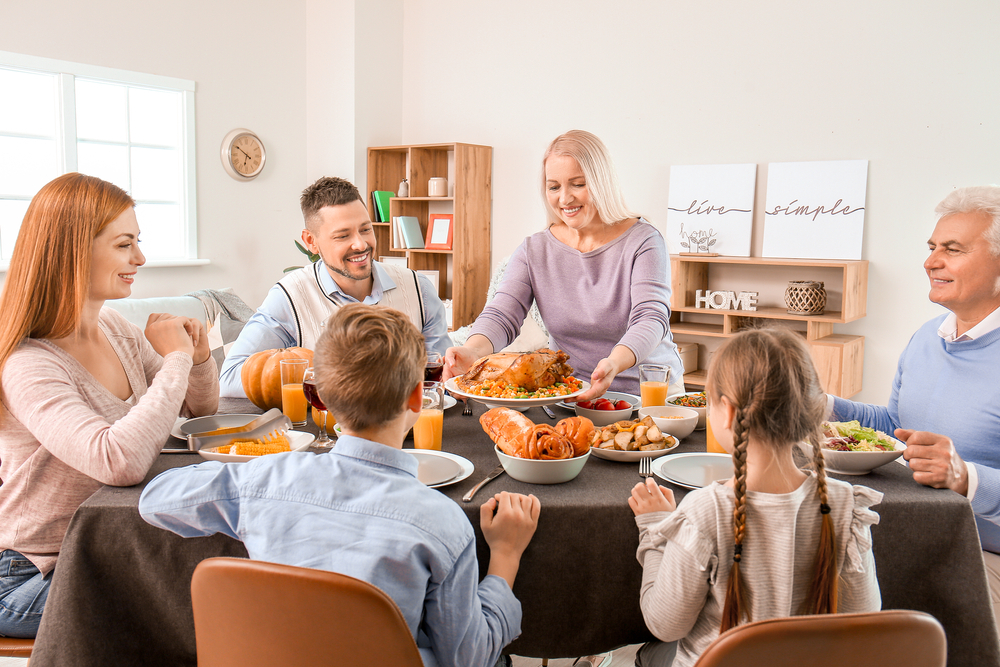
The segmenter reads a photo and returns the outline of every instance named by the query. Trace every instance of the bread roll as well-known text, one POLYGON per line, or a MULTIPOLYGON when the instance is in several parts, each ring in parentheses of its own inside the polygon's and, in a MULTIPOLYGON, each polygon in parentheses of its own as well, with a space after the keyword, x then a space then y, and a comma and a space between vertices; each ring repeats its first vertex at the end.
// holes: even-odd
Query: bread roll
POLYGON ((595 428, 591 420, 585 417, 578 416, 563 419, 555 425, 555 430, 565 436, 572 444, 574 451, 574 456, 580 456, 589 451, 591 441, 595 428))
POLYGON ((529 419, 519 412, 508 408, 498 407, 488 411, 481 416, 480 421, 485 431, 505 455, 521 458, 546 460, 572 458, 574 454, 574 447, 568 438, 547 424, 536 425, 529 419))

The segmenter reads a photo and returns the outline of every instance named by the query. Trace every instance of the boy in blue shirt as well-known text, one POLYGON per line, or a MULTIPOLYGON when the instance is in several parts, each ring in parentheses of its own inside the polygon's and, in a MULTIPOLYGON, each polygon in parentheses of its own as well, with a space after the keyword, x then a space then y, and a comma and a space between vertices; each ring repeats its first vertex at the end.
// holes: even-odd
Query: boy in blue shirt
POLYGON ((503 492, 481 506, 481 527, 491 550, 489 573, 480 583, 474 530, 457 504, 417 480, 417 460, 401 449, 405 435, 417 420, 422 404, 422 382, 426 355, 421 332, 399 311, 353 303, 337 311, 317 343, 314 360, 319 395, 339 422, 343 434, 330 454, 299 452, 265 456, 249 463, 206 463, 166 471, 147 484, 138 507, 145 521, 188 538, 221 532, 244 542, 252 559, 332 570, 374 583, 392 597, 405 617, 427 666, 492 666, 502 649, 520 634, 521 608, 511 590, 521 557, 536 528, 540 507, 537 497, 503 492))

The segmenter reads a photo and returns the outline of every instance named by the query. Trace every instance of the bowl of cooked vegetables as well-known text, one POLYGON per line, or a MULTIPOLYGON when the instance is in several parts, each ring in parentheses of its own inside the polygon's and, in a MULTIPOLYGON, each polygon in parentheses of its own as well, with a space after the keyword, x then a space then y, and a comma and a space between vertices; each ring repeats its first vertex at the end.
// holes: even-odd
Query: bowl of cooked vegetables
POLYGON ((687 437, 696 427, 698 416, 694 410, 670 405, 668 406, 651 406, 640 408, 638 412, 640 418, 648 416, 652 418, 657 427, 663 432, 674 436, 680 439, 687 437))
POLYGON ((899 458, 905 450, 905 444, 880 431, 866 427, 862 427, 858 421, 842 422, 831 422, 827 421, 822 423, 823 429, 823 439, 822 443, 824 461, 829 472, 848 475, 862 475, 899 458))
POLYGON ((694 430, 701 430, 706 428, 707 399, 704 391, 700 392, 691 392, 683 394, 668 401, 668 405, 687 408, 695 411, 698 415, 698 420, 694 430))

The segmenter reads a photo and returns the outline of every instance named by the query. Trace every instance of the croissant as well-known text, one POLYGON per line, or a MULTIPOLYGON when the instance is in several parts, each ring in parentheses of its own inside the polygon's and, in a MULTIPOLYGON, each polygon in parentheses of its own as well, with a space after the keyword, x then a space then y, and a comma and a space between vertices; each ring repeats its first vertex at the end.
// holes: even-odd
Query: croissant
POLYGON ((595 428, 591 420, 585 417, 576 416, 563 419, 555 425, 555 430, 568 438, 574 448, 574 456, 580 456, 586 453, 590 448, 590 444, 595 428))
POLYGON ((519 412, 508 408, 498 407, 488 411, 479 418, 484 430, 505 454, 519 458, 548 460, 572 458, 575 454, 572 442, 565 436, 548 424, 537 425, 519 412))

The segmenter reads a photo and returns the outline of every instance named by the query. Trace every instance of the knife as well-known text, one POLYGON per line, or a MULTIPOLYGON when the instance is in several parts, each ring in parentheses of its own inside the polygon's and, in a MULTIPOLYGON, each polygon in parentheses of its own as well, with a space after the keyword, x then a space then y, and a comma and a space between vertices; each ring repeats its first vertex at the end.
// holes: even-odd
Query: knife
POLYGON ((491 471, 487 477, 477 484, 462 498, 463 502, 470 502, 479 489, 505 471, 502 464, 496 467, 493 471, 491 471))
POLYGON ((549 407, 545 406, 541 406, 541 408, 546 415, 551 419, 555 419, 557 417, 554 413, 549 407))

